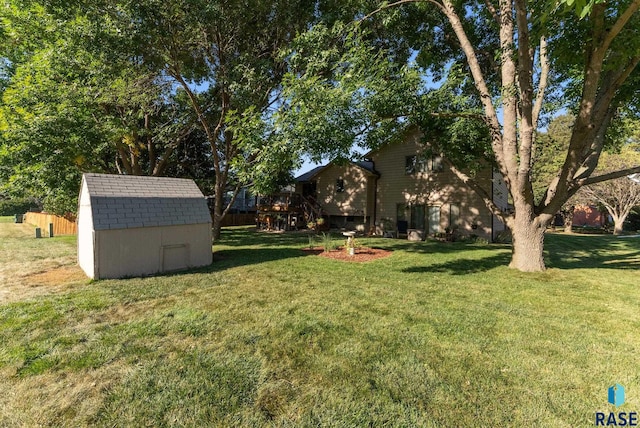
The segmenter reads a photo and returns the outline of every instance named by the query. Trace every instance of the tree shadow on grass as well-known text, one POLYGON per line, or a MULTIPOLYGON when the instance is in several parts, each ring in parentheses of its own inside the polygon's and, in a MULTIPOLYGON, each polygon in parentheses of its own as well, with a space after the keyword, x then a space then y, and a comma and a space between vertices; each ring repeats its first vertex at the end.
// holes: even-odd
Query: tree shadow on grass
POLYGON ((545 249, 545 258, 548 267, 563 269, 605 268, 612 269, 640 269, 640 238, 619 238, 611 236, 577 235, 554 235, 550 234, 546 236, 545 249))
POLYGON ((305 257, 313 255, 315 253, 308 253, 303 251, 299 248, 281 247, 257 248, 237 248, 214 251, 213 256, 213 264, 196 270, 199 272, 215 272, 237 267, 287 259, 305 257))
MULTIPOLYGON (((444 272, 459 275, 482 272, 501 266, 507 266, 510 260, 510 245, 479 244, 459 242, 447 243, 433 241, 413 242, 397 239, 371 238, 362 238, 364 245, 394 251, 425 254, 425 265, 406 268, 405 272, 444 272), (430 254, 451 254, 453 260, 437 264, 428 264, 430 254), (492 254, 482 257, 471 255, 474 251, 491 251, 492 254)), ((547 234, 545 241, 545 259, 547 267, 562 269, 604 268, 619 269, 640 269, 640 238, 621 239, 609 236, 547 234)), ((291 258, 306 257, 311 255, 300 250, 309 243, 309 231, 274 233, 257 231, 252 227, 223 229, 222 240, 214 245, 214 263, 209 267, 203 269, 208 272, 219 271, 229 268, 291 258), (215 247, 225 247, 222 251, 215 247)), ((331 231, 334 240, 343 239, 339 231, 331 231)), ((316 245, 320 243, 321 237, 315 236, 316 245)))
MULTIPOLYGON (((567 269, 585 269, 594 268, 632 270, 640 269, 640 238, 620 238, 609 236, 548 234, 545 241, 545 261, 548 268, 567 269)), ((403 248, 407 252, 432 253, 449 253, 458 252, 461 257, 443 263, 405 268, 403 272, 424 273, 449 273, 453 275, 461 275, 482 272, 501 266, 506 266, 510 263, 511 252, 502 250, 510 250, 510 246, 493 244, 486 246, 477 246, 457 243, 446 245, 435 243, 431 245, 425 245, 403 248), (494 250, 496 254, 483 257, 464 257, 464 252, 475 250, 494 250)))
POLYGON ((271 247, 297 245, 307 243, 311 232, 305 230, 285 232, 277 232, 261 231, 252 226, 243 227, 223 228, 221 232, 221 238, 219 242, 214 243, 214 248, 216 244, 234 247, 271 247))
MULTIPOLYGON (((252 226, 223 229, 221 240, 214 244, 214 263, 209 267, 203 268, 205 272, 214 272, 234 267, 292 258, 306 257, 315 254, 302 251, 309 243, 309 237, 313 236, 316 245, 321 245, 322 236, 313 235, 308 231, 277 233, 258 231, 252 226)), ((377 238, 357 238, 365 246, 392 251, 399 251, 423 254, 427 256, 434 254, 451 254, 455 253, 461 255, 470 251, 505 248, 504 246, 486 245, 459 242, 451 243, 446 243, 434 241, 425 241, 413 242, 401 239, 377 238)), ((329 231, 335 243, 344 239, 340 231, 329 231)), ((472 259, 460 265, 468 268, 479 259, 472 259)))
POLYGON ((442 263, 420 266, 414 266, 401 270, 406 273, 447 273, 453 275, 465 275, 483 272, 509 264, 510 254, 504 253, 500 253, 495 255, 478 259, 473 259, 461 258, 442 263))

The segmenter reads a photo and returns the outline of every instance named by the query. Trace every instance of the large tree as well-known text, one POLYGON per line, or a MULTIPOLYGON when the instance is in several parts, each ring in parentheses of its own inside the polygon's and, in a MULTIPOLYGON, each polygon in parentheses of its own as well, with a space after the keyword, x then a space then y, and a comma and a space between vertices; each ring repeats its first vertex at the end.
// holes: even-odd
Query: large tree
MULTIPOLYGON (((238 190, 241 185, 261 184, 260 189, 267 189, 298 162, 287 145, 272 138, 273 126, 269 119, 271 110, 278 104, 281 78, 287 69, 287 62, 279 56, 279 50, 290 42, 297 33, 306 29, 325 9, 325 3, 298 0, 256 1, 173 1, 144 0, 133 2, 109 0, 70 2, 54 0, 14 0, 6 3, 4 13, 10 34, 20 47, 10 52, 9 44, 3 47, 13 64, 9 80, 16 88, 25 83, 32 87, 33 79, 19 81, 19 71, 31 62, 42 68, 52 84, 35 96, 15 97, 22 100, 7 116, 30 121, 40 105, 47 111, 39 117, 49 119, 62 152, 70 152, 69 127, 57 126, 69 118, 79 117, 77 129, 88 130, 89 148, 108 142, 108 166, 111 170, 129 174, 169 174, 176 171, 187 172, 193 169, 183 161, 177 168, 167 168, 167 159, 175 166, 177 153, 209 168, 210 188, 215 197, 213 223, 214 237, 219 236, 221 220, 234 201, 224 201, 227 194, 238 190), (69 104, 43 96, 49 91, 60 99, 78 93, 73 106, 82 105, 82 117, 63 112, 56 106, 69 104), (42 46, 49 49, 46 53, 58 59, 57 73, 52 73, 46 62, 30 61, 43 51, 42 46), (194 138, 208 142, 206 154, 194 138), (184 149, 189 147, 198 150, 188 155, 184 149)), ((91 153, 75 156, 71 153, 59 163, 68 166, 74 158, 93 162, 102 157, 91 153)), ((8 135, 5 141, 18 142, 16 136, 8 135)), ((34 138, 21 138, 30 143, 34 138)))
POLYGON ((286 64, 278 55, 280 49, 288 44, 297 32, 304 30, 315 17, 316 3, 297 0, 281 0, 269 2, 222 1, 166 1, 146 0, 137 2, 114 2, 106 4, 104 9, 122 31, 130 33, 138 53, 149 67, 159 72, 185 93, 193 114, 209 142, 214 181, 213 239, 219 236, 222 219, 230 207, 241 185, 250 185, 255 171, 272 168, 273 173, 260 176, 265 180, 278 175, 278 170, 292 168, 292 156, 281 156, 274 163, 267 153, 287 152, 286 147, 273 146, 267 118, 279 98, 280 82, 287 69, 286 64), (234 195, 225 206, 225 196, 230 189, 234 195))
MULTIPOLYGON (((450 156, 454 173, 481 196, 490 210, 504 221, 513 233, 513 251, 510 266, 523 271, 539 271, 545 269, 543 257, 544 233, 556 213, 583 186, 623 176, 640 169, 638 164, 623 171, 592 175, 607 141, 607 132, 620 107, 637 107, 640 76, 637 65, 640 60, 639 14, 640 0, 586 3, 576 1, 575 12, 550 3, 513 0, 455 2, 450 0, 401 0, 394 2, 385 2, 375 10, 363 11, 361 19, 350 27, 357 44, 368 43, 379 48, 371 57, 388 55, 376 63, 377 71, 399 60, 415 59, 422 74, 422 85, 404 107, 395 112, 405 120, 395 120, 396 124, 417 123, 429 138, 439 137, 441 149, 450 156), (536 133, 546 112, 552 115, 554 107, 571 109, 576 119, 561 163, 539 199, 535 198, 532 182, 533 167, 539 160, 535 151, 536 133), (514 208, 512 213, 503 212, 492 201, 488 190, 481 187, 470 174, 463 172, 468 152, 484 153, 505 179, 514 208), (398 55, 404 45, 411 55, 398 55), (381 26, 390 29, 386 34, 377 30, 381 26), (472 129, 474 138, 464 138, 472 129), (434 85, 433 80, 442 77, 443 81, 434 85)), ((361 64, 361 59, 338 56, 338 65, 331 68, 329 78, 321 67, 317 73, 298 73, 305 81, 324 84, 330 89, 346 89, 352 97, 379 98, 381 91, 364 78, 362 88, 355 91, 335 82, 349 82, 354 76, 347 64, 361 64)), ((294 95, 317 96, 311 85, 294 84, 294 95)), ((317 44, 318 58, 326 58, 332 51, 317 44)), ((331 102, 332 109, 340 106, 331 102)))
POLYGON ((109 26, 98 27, 79 14, 64 21, 35 3, 9 2, 0 10, 5 36, 0 55, 5 59, 2 75, 4 83, 0 89, 0 129, 2 136, 0 155, 0 178, 9 193, 36 196, 43 200, 45 209, 55 212, 75 211, 81 173, 86 171, 134 174, 164 175, 175 161, 174 150, 194 132, 193 122, 181 107, 180 101, 153 71, 143 67, 140 61, 130 56, 125 48, 128 40, 109 26))

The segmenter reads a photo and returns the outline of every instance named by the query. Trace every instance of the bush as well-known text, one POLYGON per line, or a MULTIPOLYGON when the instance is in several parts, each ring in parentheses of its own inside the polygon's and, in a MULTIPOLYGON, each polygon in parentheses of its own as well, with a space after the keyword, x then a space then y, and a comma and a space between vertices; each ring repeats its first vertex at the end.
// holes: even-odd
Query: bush
POLYGON ((507 244, 512 243, 512 235, 510 230, 506 228, 506 230, 499 232, 495 238, 494 242, 497 243, 503 244, 507 244))
POLYGON ((459 241, 464 242, 470 243, 487 244, 489 243, 488 239, 479 236, 475 234, 471 234, 471 235, 460 237, 459 241))
POLYGON ((631 212, 624 223, 624 230, 629 231, 640 231, 640 208, 637 208, 631 212))

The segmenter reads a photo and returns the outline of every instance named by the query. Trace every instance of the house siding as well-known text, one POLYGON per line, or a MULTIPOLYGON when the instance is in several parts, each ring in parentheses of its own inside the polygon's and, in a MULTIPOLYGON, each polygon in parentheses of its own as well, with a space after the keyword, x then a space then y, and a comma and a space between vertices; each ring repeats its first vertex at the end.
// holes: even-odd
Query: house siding
POLYGON ((317 201, 322 207, 324 212, 330 216, 352 216, 367 217, 371 215, 372 208, 368 202, 367 196, 370 192, 370 179, 375 178, 370 176, 363 169, 352 164, 345 165, 330 165, 316 177, 317 187, 317 201), (344 184, 344 192, 337 192, 336 184, 339 179, 343 180, 344 184))
POLYGON ((89 191, 85 181, 83 180, 81 186, 78 208, 78 216, 77 223, 78 235, 77 244, 78 264, 86 273, 91 278, 95 278, 95 261, 94 244, 93 219, 89 191))
MULTIPOLYGON (((442 232, 448 227, 456 227, 460 234, 480 236, 492 240, 493 217, 480 197, 456 177, 445 164, 442 171, 436 172, 432 171, 409 174, 405 173, 406 157, 414 155, 418 156, 422 154, 425 146, 420 141, 420 134, 415 132, 407 136, 403 142, 389 145, 370 155, 380 176, 378 183, 375 221, 390 220, 395 224, 398 220, 397 205, 425 205, 425 218, 429 207, 440 207, 440 217, 437 225, 428 226, 428 220, 425 220, 425 229, 442 232), (459 207, 458 225, 451 225, 451 205, 459 207)), ((481 186, 492 190, 491 169, 482 169, 475 177, 481 186)))
MULTIPOLYGON (((418 130, 406 135, 403 141, 385 146, 368 154, 375 174, 353 164, 339 165, 333 164, 303 175, 304 182, 316 182, 317 201, 322 207, 325 214, 333 220, 345 219, 331 223, 335 226, 348 227, 347 217, 355 217, 355 221, 364 223, 364 230, 373 230, 380 235, 383 231, 382 222, 396 225, 399 219, 398 206, 404 207, 405 219, 409 221, 409 228, 425 229, 426 234, 442 233, 448 228, 457 230, 458 235, 475 235, 492 241, 505 227, 501 220, 490 212, 481 198, 455 175, 444 162, 438 171, 429 170, 422 172, 406 173, 406 163, 408 155, 424 158, 426 147, 418 130), (337 192, 336 183, 340 179, 344 180, 344 192, 337 192)), ((468 172, 482 188, 486 189, 500 208, 504 210, 508 209, 508 192, 501 175, 487 166, 474 173, 468 172)), ((303 185, 300 181, 296 187, 297 192, 302 192, 303 185)))
POLYGON ((208 265, 212 262, 211 239, 210 227, 204 228, 197 225, 172 225, 174 226, 136 228, 112 230, 95 230, 97 247, 96 256, 98 263, 96 278, 118 278, 150 275, 195 267, 208 265))

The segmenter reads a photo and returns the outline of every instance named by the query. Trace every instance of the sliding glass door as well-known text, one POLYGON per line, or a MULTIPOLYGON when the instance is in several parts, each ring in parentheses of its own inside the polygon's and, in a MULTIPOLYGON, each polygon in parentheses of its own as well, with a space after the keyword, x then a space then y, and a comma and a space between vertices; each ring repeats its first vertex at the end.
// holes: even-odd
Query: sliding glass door
POLYGON ((440 206, 428 206, 428 224, 429 228, 428 230, 428 234, 431 235, 438 233, 440 233, 440 206))

